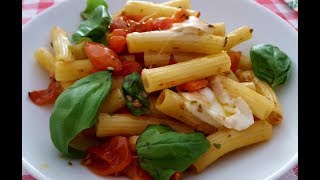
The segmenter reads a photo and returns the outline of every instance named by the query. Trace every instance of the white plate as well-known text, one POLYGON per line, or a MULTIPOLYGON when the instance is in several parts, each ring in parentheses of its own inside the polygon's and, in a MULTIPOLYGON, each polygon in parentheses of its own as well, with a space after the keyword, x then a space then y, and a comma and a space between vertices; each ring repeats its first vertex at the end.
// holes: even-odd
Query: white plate
MULTIPOLYGON (((273 128, 273 137, 270 141, 241 149, 223 156, 202 173, 196 176, 189 176, 184 179, 221 179, 225 180, 232 179, 244 180, 271 179, 276 179, 294 167, 297 163, 298 151, 298 110, 297 106, 298 100, 298 47, 297 32, 287 23, 275 14, 252 1, 244 0, 217 0, 213 1, 203 0, 192 0, 192 8, 201 11, 201 17, 209 22, 216 22, 221 21, 226 23, 228 32, 240 26, 247 25, 253 28, 253 38, 239 47, 247 53, 252 45, 262 43, 270 43, 279 47, 291 57, 293 62, 293 69, 291 78, 287 81, 285 85, 276 91, 283 106, 284 116, 283 123, 273 128)), ((33 57, 33 54, 37 47, 43 46, 50 47, 49 42, 49 32, 52 27, 56 25, 61 27, 70 33, 74 32, 81 21, 79 13, 85 8, 85 0, 67 0, 49 9, 35 18, 23 28, 23 48, 22 61, 23 65, 22 76, 22 109, 23 119, 22 146, 23 166, 33 175, 39 179, 106 179, 96 176, 84 167, 79 164, 79 161, 71 160, 73 163, 72 167, 68 165, 68 159, 62 158, 51 142, 49 130, 49 118, 52 107, 40 107, 35 105, 29 100, 28 91, 46 88, 49 81, 48 74, 38 66, 33 57)), ((126 0, 108 0, 110 13, 117 12, 123 5, 126 0)))

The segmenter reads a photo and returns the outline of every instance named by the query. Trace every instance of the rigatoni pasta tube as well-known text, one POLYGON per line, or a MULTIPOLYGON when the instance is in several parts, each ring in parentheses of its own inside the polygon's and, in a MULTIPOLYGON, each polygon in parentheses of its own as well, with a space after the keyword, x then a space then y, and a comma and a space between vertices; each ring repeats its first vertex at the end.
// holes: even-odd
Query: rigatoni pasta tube
POLYGON ((190 0, 173 0, 169 1, 162 3, 163 5, 179 8, 186 9, 190 9, 190 0))
POLYGON ((100 108, 100 112, 103 113, 109 113, 109 114, 114 112, 119 109, 123 107, 125 107, 125 99, 121 88, 119 88, 112 90, 107 96, 103 102, 100 108))
MULTIPOLYGON (((122 12, 125 15, 134 15, 149 16, 153 18, 164 17, 170 17, 180 10, 179 8, 167 6, 162 4, 156 4, 151 2, 137 1, 128 1, 125 5, 122 12)), ((191 16, 198 16, 199 14, 199 12, 187 9, 191 16)))
POLYGON ((88 59, 84 59, 86 60, 68 61, 56 61, 55 68, 55 77, 57 81, 69 81, 78 80, 90 74, 90 70, 91 71, 93 67, 91 63, 88 59))
POLYGON ((149 106, 150 111, 150 115, 154 117, 169 119, 173 118, 171 117, 166 114, 165 114, 157 109, 156 106, 156 102, 158 98, 159 97, 153 96, 149 96, 150 104, 150 108, 149 106))
POLYGON ((156 52, 165 53, 169 54, 177 52, 183 52, 200 53, 211 54, 220 53, 223 49, 225 45, 226 41, 225 37, 216 36, 211 34, 201 33, 189 33, 187 34, 183 32, 174 30, 165 30, 161 31, 153 31, 140 33, 136 32, 128 34, 126 38, 129 52, 131 53, 152 52, 156 52))
POLYGON ((84 40, 83 42, 76 44, 72 46, 71 45, 71 50, 75 60, 79 60, 86 59, 88 58, 85 50, 85 47, 84 42, 85 44, 84 40))
POLYGON ((142 81, 145 89, 148 93, 167 88, 173 87, 190 81, 204 78, 230 70, 231 62, 229 56, 224 52, 218 54, 205 56, 188 61, 175 64, 167 66, 149 69, 142 69, 142 81))
POLYGON ((206 123, 202 121, 184 108, 184 104, 187 100, 180 95, 168 89, 164 89, 161 93, 158 98, 156 104, 156 108, 160 111, 172 117, 177 119, 186 124, 205 134, 210 134, 214 133, 217 129, 217 128, 206 123))
POLYGON ((242 82, 241 84, 251 89, 252 90, 257 91, 255 83, 251 82, 242 82))
POLYGON ((213 26, 213 30, 212 34, 218 36, 225 36, 226 29, 225 25, 226 24, 222 22, 219 22, 215 23, 209 24, 213 26))
POLYGON ((67 89, 75 83, 75 81, 59 81, 60 85, 61 85, 63 90, 66 90, 67 89))
POLYGON ((71 48, 69 47, 71 44, 67 36, 67 33, 61 28, 56 26, 51 29, 50 35, 53 48, 56 60, 73 61, 74 59, 73 55, 71 51, 71 48))
POLYGON ((238 68, 242 70, 251 70, 252 68, 252 63, 250 57, 246 56, 242 54, 240 58, 239 65, 238 63, 238 68))
POLYGON ((224 76, 221 76, 221 81, 224 87, 232 96, 237 97, 242 97, 247 103, 252 111, 253 114, 260 119, 265 120, 266 120, 274 108, 274 104, 273 101, 258 93, 245 86, 238 82, 231 80, 231 79, 224 76))
POLYGON ((178 62, 182 62, 194 59, 200 57, 206 56, 206 54, 192 53, 179 53, 165 54, 157 52, 156 53, 152 53, 148 52, 149 53, 144 53, 144 63, 146 67, 158 67, 168 65, 171 57, 172 56, 175 61, 178 62))
POLYGON ((128 136, 135 135, 139 135, 143 132, 146 127, 152 124, 156 124, 157 125, 161 124, 170 126, 173 129, 179 132, 189 133, 194 131, 193 130, 192 128, 178 121, 174 120, 170 120, 157 118, 149 116, 135 116, 128 114, 116 114, 111 116, 111 115, 104 113, 99 113, 98 121, 96 125, 96 133, 97 137, 114 136, 121 135, 128 136))
POLYGON ((210 142, 211 146, 206 153, 201 156, 192 166, 191 169, 197 173, 201 172, 207 167, 220 157, 229 152, 239 148, 260 142, 268 140, 272 137, 272 127, 267 121, 263 120, 258 120, 252 125, 248 128, 242 131, 239 131, 231 129, 225 129, 217 132, 207 137, 207 140, 210 142))
POLYGON ((228 50, 239 44, 252 38, 252 34, 253 30, 246 26, 243 26, 233 31, 228 34, 227 35, 227 40, 226 45, 224 49, 227 50, 228 50))
POLYGON ((252 82, 254 83, 256 87, 256 91, 260 94, 266 97, 274 102, 274 107, 271 113, 267 119, 270 124, 275 125, 280 124, 283 118, 283 114, 282 110, 281 105, 277 96, 273 89, 269 86, 266 82, 262 81, 256 77, 255 76, 252 70, 248 70, 246 71, 239 71, 238 75, 239 79, 244 82, 252 82))
POLYGON ((45 48, 39 48, 35 51, 34 56, 35 60, 39 63, 41 67, 42 67, 46 70, 51 74, 54 74, 55 70, 55 59, 53 55, 45 48))

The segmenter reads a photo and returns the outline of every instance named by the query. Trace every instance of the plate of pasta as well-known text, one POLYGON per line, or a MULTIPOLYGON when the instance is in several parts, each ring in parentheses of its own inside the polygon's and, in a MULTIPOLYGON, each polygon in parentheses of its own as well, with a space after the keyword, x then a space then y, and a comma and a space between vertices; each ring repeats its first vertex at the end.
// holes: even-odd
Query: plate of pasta
POLYGON ((277 179, 297 164, 298 150, 298 136, 297 91, 298 79, 297 32, 283 20, 254 2, 246 0, 212 1, 198 0, 144 1, 110 0, 83 0, 75 1, 67 0, 52 7, 23 27, 22 123, 23 127, 22 146, 23 166, 38 179, 132 179, 136 180, 227 179, 277 179))

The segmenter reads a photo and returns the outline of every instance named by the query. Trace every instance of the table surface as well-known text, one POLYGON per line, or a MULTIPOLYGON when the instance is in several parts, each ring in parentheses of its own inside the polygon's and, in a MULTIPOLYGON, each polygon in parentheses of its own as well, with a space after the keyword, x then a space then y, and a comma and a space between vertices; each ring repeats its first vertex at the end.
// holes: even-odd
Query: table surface
MULTIPOLYGON (((286 1, 289 2, 298 2, 295 0, 255 0, 255 1, 274 12, 275 13, 285 20, 290 24, 298 31, 298 11, 297 4, 295 4, 295 10, 291 9, 287 4, 286 1)), ((22 26, 27 23, 33 18, 46 9, 57 3, 64 1, 65 0, 22 0, 22 26)), ((279 179, 280 180, 297 180, 298 178, 298 165, 293 169, 291 170, 279 179)), ((27 171, 22 168, 22 180, 35 180, 35 178, 30 175, 27 171)))

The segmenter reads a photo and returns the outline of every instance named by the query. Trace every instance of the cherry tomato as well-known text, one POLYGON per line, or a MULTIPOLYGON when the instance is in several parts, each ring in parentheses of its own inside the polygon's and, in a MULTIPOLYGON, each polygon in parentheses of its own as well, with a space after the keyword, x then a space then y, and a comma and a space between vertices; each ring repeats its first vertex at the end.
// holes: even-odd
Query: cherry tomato
POLYGON ((129 19, 123 16, 119 16, 113 20, 110 26, 110 30, 111 32, 115 29, 125 29, 125 30, 129 28, 130 25, 128 25, 127 20, 129 19))
POLYGON ((127 42, 125 37, 121 36, 111 36, 109 40, 109 45, 108 47, 116 53, 118 54, 122 52, 126 49, 127 42))
POLYGON ((229 56, 231 60, 231 68, 230 68, 234 73, 238 68, 238 66, 240 61, 241 55, 241 51, 235 51, 237 52, 231 51, 227 53, 229 56))
POLYGON ((195 91, 203 88, 207 86, 208 84, 208 80, 204 79, 199 79, 201 80, 196 80, 188 82, 185 83, 178 86, 177 85, 177 90, 180 91, 195 91))
POLYGON ((29 92, 28 94, 33 103, 37 104, 38 105, 44 105, 52 103, 56 102, 55 101, 62 91, 62 90, 59 83, 57 82, 56 82, 54 78, 51 78, 51 82, 49 84, 47 89, 43 90, 29 92))
POLYGON ((183 172, 174 172, 176 173, 172 174, 169 180, 182 180, 183 172))
POLYGON ((85 50, 87 55, 95 70, 105 70, 109 67, 115 68, 113 69, 116 71, 118 71, 122 69, 122 65, 120 60, 119 59, 119 58, 114 51, 110 49, 99 43, 89 42, 85 42, 85 50))
POLYGON ((117 71, 113 72, 113 75, 118 76, 125 76, 130 74, 134 72, 138 72, 140 74, 142 70, 142 68, 140 64, 134 61, 124 61, 122 64, 122 69, 121 71, 117 71))
POLYGON ((142 169, 141 168, 139 162, 138 156, 134 156, 132 163, 124 170, 124 174, 128 177, 133 180, 152 180, 152 178, 147 172, 142 169))
MULTIPOLYGON (((175 13, 172 18, 173 19, 175 23, 179 23, 184 21, 188 19, 189 19, 190 14, 187 10, 183 9, 181 9, 175 13)), ((200 17, 200 14, 199 15, 200 17)))
POLYGON ((130 150, 127 138, 125 137, 119 136, 115 136, 117 137, 114 137, 109 141, 105 143, 98 147, 89 147, 87 150, 88 153, 86 157, 81 163, 87 167, 90 170, 98 175, 104 176, 113 174, 118 173, 122 171, 128 166, 130 165, 133 159, 133 156, 130 150))
POLYGON ((174 23, 174 20, 172 18, 164 17, 163 18, 159 18, 155 19, 153 26, 153 30, 166 30, 171 28, 173 23, 174 23))
POLYGON ((126 37, 127 33, 126 30, 122 29, 114 29, 110 35, 111 36, 119 36, 126 37))

